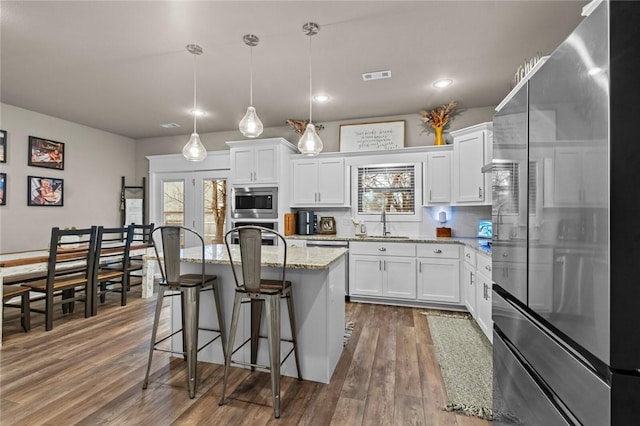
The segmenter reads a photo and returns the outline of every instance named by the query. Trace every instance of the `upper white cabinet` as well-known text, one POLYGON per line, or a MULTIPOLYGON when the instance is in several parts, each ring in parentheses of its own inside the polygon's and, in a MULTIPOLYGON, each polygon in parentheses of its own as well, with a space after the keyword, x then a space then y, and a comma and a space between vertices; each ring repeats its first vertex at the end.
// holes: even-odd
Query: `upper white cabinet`
POLYGON ((452 151, 443 151, 441 152, 431 152, 427 153, 427 157, 425 165, 424 176, 424 186, 423 205, 442 204, 450 204, 452 200, 451 194, 452 192, 452 151))
POLYGON ((484 123, 452 132, 453 140, 453 188, 454 204, 465 205, 486 205, 491 204, 491 174, 482 172, 482 167, 486 164, 491 162, 492 141, 493 137, 492 123, 484 123))
POLYGON ((349 177, 345 170, 344 158, 304 158, 291 160, 291 174, 292 196, 290 205, 299 207, 322 206, 348 206, 349 182, 349 177))
POLYGON ((227 142, 230 147, 230 155, 231 181, 232 185, 256 185, 267 184, 269 185, 278 184, 282 176, 279 170, 286 165, 287 157, 288 154, 295 152, 295 147, 284 139, 280 138, 264 139, 227 142))

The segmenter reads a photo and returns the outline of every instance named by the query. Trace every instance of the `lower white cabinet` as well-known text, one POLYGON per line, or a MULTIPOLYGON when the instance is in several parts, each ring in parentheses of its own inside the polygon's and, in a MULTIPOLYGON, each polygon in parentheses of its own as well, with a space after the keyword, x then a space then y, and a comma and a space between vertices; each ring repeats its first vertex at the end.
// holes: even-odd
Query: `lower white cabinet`
POLYGON ((459 257, 460 249, 459 245, 426 243, 428 244, 417 244, 418 266, 418 300, 443 303, 460 304, 460 274, 459 257))
POLYGON ((463 247, 463 259, 461 273, 461 291, 464 305, 465 305, 472 316, 476 317, 476 258, 477 258, 475 250, 467 246, 463 247))
POLYGON ((416 271, 415 244, 364 242, 351 242, 350 246, 349 281, 350 295, 400 299, 416 299, 416 271))
POLYGON ((349 287, 351 296, 362 296, 393 300, 408 300, 446 304, 460 304, 460 273, 459 258, 460 246, 455 244, 436 244, 430 243, 420 244, 404 243, 350 242, 349 287))
POLYGON ((492 341, 493 334, 492 307, 492 289, 491 266, 491 258, 483 254, 478 254, 477 259, 476 290, 476 314, 474 317, 476 321, 489 340, 492 341))

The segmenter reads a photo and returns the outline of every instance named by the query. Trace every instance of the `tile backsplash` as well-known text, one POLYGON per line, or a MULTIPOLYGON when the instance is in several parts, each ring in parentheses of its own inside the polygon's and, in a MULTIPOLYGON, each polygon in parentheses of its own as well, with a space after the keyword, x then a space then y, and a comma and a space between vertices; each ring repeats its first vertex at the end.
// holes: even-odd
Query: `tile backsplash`
MULTIPOLYGON (((446 212, 447 222, 443 225, 452 229, 452 237, 476 237, 478 220, 491 220, 491 206, 460 207, 448 206, 444 207, 423 207, 422 222, 394 222, 392 214, 387 217, 387 229, 392 235, 409 236, 436 237, 436 227, 440 227, 439 214, 442 211, 446 212)), ((337 235, 354 235, 357 227, 352 223, 352 209, 328 210, 315 210, 318 220, 324 216, 331 216, 336 219, 337 235)), ((374 220, 364 220, 368 235, 382 235, 382 224, 378 218, 374 220)))

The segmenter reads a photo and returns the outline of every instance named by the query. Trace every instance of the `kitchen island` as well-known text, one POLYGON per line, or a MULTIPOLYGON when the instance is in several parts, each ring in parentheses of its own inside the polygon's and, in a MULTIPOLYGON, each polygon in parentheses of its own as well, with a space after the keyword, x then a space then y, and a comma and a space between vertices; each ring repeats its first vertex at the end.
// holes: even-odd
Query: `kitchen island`
MULTIPOLYGON (((321 248, 289 247, 287 253, 286 280, 292 281, 293 301, 295 312, 302 378, 328 384, 342 351, 345 323, 345 308, 346 248, 321 248)), ((222 311, 225 331, 230 328, 235 289, 235 284, 226 248, 222 243, 205 246, 205 269, 207 274, 216 274, 220 283, 222 311)), ((279 279, 284 248, 280 246, 262 246, 262 278, 279 279)), ((200 298, 200 328, 216 328, 217 324, 211 292, 203 292, 200 298)), ((181 269, 182 273, 199 273, 200 248, 183 249, 181 269)), ((250 310, 248 306, 242 308, 235 344, 235 348, 250 337, 250 310)), ((222 346, 216 342, 202 350, 197 357, 199 361, 223 364, 222 346)), ((172 331, 180 328, 181 318, 179 299, 172 298, 171 319, 172 331)), ((290 356, 281 367, 281 374, 297 378, 294 356, 290 356)), ((290 339, 291 335, 285 301, 282 304, 282 339, 290 339)), ((268 353, 265 339, 259 339, 258 364, 268 365, 268 353)), ((250 345, 246 344, 243 350, 234 353, 234 360, 250 361, 250 345)), ((239 245, 232 245, 232 254, 237 273, 241 276, 239 245)), ((179 350, 183 346, 179 335, 172 339, 173 348, 179 350)), ((209 333, 201 331, 199 335, 199 346, 207 341, 209 333)), ((283 341, 281 353, 286 354, 292 346, 283 341)), ((263 320, 261 335, 266 336, 266 328, 263 320)))

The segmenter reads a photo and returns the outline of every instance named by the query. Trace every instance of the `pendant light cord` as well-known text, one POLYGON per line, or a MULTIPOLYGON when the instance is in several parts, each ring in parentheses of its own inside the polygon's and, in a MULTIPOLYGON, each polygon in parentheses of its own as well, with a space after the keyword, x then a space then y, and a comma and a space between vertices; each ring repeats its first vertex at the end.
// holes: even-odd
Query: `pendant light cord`
POLYGON ((312 123, 312 40, 313 34, 310 34, 309 37, 309 112, 309 123, 312 123))
POLYGON ((197 55, 194 55, 194 74, 193 72, 194 78, 194 106, 193 110, 194 122, 194 133, 197 133, 196 130, 197 112, 196 114, 197 108, 197 84, 196 63, 197 55))
POLYGON ((253 46, 250 46, 250 106, 253 106, 252 96, 253 86, 253 61, 252 56, 253 46))

